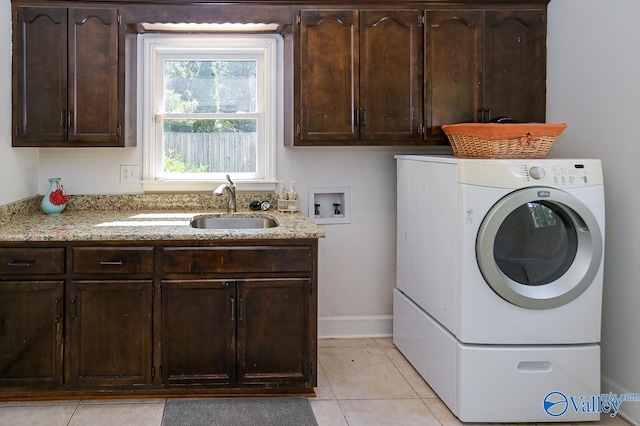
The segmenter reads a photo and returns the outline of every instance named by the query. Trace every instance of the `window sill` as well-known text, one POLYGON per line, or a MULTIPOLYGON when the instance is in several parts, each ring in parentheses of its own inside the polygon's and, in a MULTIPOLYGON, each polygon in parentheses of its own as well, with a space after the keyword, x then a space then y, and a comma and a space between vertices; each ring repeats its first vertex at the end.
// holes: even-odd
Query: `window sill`
MULTIPOLYGON (((196 193, 213 192, 217 186, 227 181, 174 181, 152 180, 152 181, 142 181, 142 188, 145 193, 186 193, 191 192, 196 193)), ((276 181, 245 181, 235 182, 237 192, 275 192, 277 183, 276 181)))

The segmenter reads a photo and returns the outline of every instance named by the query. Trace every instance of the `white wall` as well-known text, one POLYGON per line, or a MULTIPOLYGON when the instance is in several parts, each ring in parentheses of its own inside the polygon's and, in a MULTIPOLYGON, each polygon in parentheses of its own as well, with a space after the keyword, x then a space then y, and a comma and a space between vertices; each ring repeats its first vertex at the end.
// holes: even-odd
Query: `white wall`
POLYGON ((138 165, 142 168, 142 151, 140 147, 134 148, 85 148, 79 149, 57 148, 39 148, 39 167, 38 194, 45 194, 49 186, 47 179, 51 177, 62 177, 62 183, 69 194, 103 194, 126 193, 142 193, 142 184, 120 184, 120 165, 138 165))
POLYGON ((37 162, 37 149, 11 149, 11 69, 11 49, 10 0, 0 0, 0 22, 4 22, 0 27, 0 56, 6 59, 0 63, 0 119, 0 181, 0 205, 5 204, 32 196, 36 193, 36 182, 38 177, 37 162))
MULTIPOLYGON (((602 159, 605 179, 606 203, 606 234, 602 347, 603 392, 628 393, 640 393, 640 260, 640 225, 637 218, 640 208, 637 163, 640 159, 640 102, 640 27, 637 23, 640 12, 640 3, 636 0, 550 0, 548 19, 548 105, 547 118, 549 122, 567 122, 569 126, 559 143, 552 148, 551 155, 566 157, 593 157, 602 159)), ((627 402, 622 404, 622 411, 635 422, 640 422, 640 402, 627 402)))

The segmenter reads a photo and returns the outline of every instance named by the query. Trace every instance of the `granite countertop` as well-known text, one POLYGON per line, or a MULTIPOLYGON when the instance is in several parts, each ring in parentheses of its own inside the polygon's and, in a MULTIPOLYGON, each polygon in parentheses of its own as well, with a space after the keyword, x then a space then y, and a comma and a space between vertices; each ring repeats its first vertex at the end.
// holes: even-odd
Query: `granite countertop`
POLYGON ((261 229, 220 230, 191 228, 190 222, 193 217, 204 214, 230 215, 225 208, 211 201, 210 195, 201 202, 192 195, 168 195, 147 197, 143 195, 115 196, 73 196, 66 209, 58 215, 47 215, 32 206, 36 204, 32 199, 24 201, 31 206, 11 205, 12 214, 6 214, 0 229, 0 241, 10 242, 59 241, 116 241, 193 240, 283 239, 314 239, 326 237, 324 231, 301 212, 293 213, 278 212, 275 208, 265 212, 251 211, 244 207, 256 196, 249 196, 238 200, 238 212, 233 216, 259 216, 273 219, 278 223, 277 227, 261 229))

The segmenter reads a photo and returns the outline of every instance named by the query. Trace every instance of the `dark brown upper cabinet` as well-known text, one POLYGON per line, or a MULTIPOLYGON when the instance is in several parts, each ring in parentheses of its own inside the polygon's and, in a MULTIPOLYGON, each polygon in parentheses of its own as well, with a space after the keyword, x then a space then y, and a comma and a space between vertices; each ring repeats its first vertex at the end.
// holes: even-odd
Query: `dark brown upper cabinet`
POLYGON ((446 137, 440 128, 444 124, 467 122, 486 122, 499 117, 508 117, 521 122, 545 122, 546 84, 546 7, 535 9, 469 10, 428 10, 425 15, 425 91, 426 139, 445 141, 446 137))
POLYGON ((124 146, 124 31, 116 8, 78 7, 24 7, 13 4, 13 146, 38 147, 124 146))
POLYGON ((135 144, 135 115, 124 111, 135 111, 135 77, 127 84, 125 101, 125 31, 129 56, 134 59, 126 65, 127 76, 135 75, 135 35, 143 22, 275 22, 285 41, 285 99, 284 104, 285 144, 291 146, 349 146, 384 145, 402 146, 447 144, 441 125, 460 122, 482 122, 503 116, 522 121, 545 121, 546 85, 546 17, 548 0, 507 0, 496 2, 450 0, 411 2, 374 2, 358 0, 345 4, 324 5, 320 2, 259 0, 253 3, 204 1, 195 9, 189 0, 92 2, 16 1, 12 1, 13 39, 13 111, 12 144, 17 147, 115 147, 135 144))
POLYGON ((485 110, 485 121, 502 116, 507 116, 521 122, 545 122, 546 92, 546 10, 539 9, 535 10, 485 10, 484 39, 483 105, 485 110))
POLYGON ((479 10, 427 11, 425 18, 425 97, 426 139, 447 140, 440 127, 444 124, 475 121, 477 111, 482 108, 482 42, 483 12, 479 10))
POLYGON ((350 10, 301 10, 299 16, 299 34, 295 57, 296 69, 294 97, 295 131, 293 145, 413 145, 422 143, 422 91, 421 87, 422 37, 420 14, 417 10, 350 10))

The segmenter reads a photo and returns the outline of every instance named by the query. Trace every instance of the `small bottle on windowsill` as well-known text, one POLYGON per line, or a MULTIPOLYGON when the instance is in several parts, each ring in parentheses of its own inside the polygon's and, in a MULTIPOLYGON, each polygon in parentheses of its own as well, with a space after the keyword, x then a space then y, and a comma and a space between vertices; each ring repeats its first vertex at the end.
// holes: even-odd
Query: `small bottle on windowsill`
POLYGON ((277 207, 278 211, 286 211, 288 208, 288 195, 283 181, 278 181, 276 192, 277 198, 277 207))
POLYGON ((288 211, 293 212, 297 212, 298 210, 298 195, 297 191, 295 187, 295 181, 291 181, 289 190, 287 194, 288 206, 288 211))

